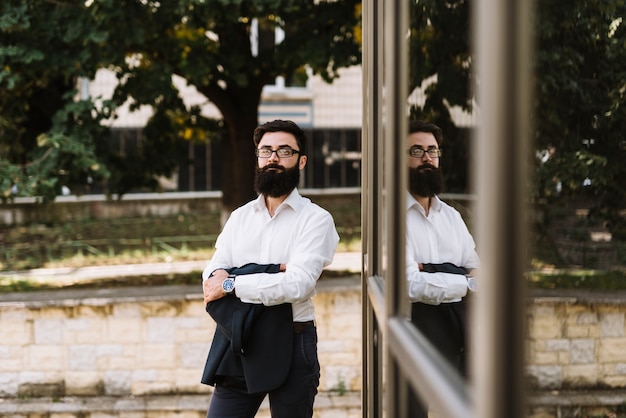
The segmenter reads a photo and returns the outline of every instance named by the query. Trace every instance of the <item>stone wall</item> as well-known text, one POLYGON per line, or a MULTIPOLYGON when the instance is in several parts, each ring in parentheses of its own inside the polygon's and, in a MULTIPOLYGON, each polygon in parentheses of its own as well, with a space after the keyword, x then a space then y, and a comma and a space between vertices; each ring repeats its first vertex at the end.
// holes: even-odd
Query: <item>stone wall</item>
POLYGON ((532 387, 540 389, 626 388, 626 330, 625 326, 626 298, 623 292, 604 293, 598 292, 565 291, 561 290, 557 292, 536 292, 528 309, 527 368, 532 387))
MULTIPOLYGON (((151 397, 185 395, 200 395, 200 408, 205 414, 212 388, 199 382, 216 324, 204 310, 200 285, 145 288, 128 288, 11 294, 0 297, 0 322, 2 326, 2 339, 0 343, 0 416, 3 408, 10 405, 2 400, 13 399, 13 404, 29 410, 22 399, 48 399, 48 408, 56 400, 78 397, 82 399, 151 397)), ((343 416, 359 411, 360 373, 361 355, 360 278, 354 277, 345 279, 325 279, 319 282, 315 305, 318 329, 321 370, 320 395, 315 408, 332 411, 338 401, 343 416)))
MULTIPOLYGON (((0 414, 19 418, 35 416, 46 408, 65 411, 59 417, 90 417, 89 412, 101 411, 97 416, 178 416, 202 416, 209 401, 211 388, 198 382, 216 325, 204 311, 199 286, 170 286, 150 288, 129 288, 12 294, 0 296, 0 322, 2 329, 0 345, 0 414)), ((626 391, 626 299, 623 294, 567 293, 554 292, 533 292, 529 300, 527 315, 527 369, 531 390, 529 416, 538 418, 574 416, 582 410, 593 408, 621 407, 626 391)), ((319 284, 315 304, 319 337, 319 354, 322 367, 320 393, 316 402, 316 417, 359 417, 361 381, 361 298, 359 277, 341 279, 323 279, 319 284)), ((269 416, 266 405, 259 416, 269 416)))

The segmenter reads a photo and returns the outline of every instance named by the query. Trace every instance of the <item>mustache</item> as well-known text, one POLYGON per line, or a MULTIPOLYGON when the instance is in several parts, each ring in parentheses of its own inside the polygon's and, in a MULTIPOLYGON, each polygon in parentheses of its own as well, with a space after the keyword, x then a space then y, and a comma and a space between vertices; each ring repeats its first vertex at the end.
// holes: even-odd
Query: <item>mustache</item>
POLYGON ((417 166, 417 171, 420 172, 428 170, 437 170, 437 167, 429 163, 423 163, 423 164, 418 167, 417 166))
POLYGON ((267 171, 271 169, 276 169, 282 171, 286 170, 285 169, 284 167, 278 164, 269 164, 261 168, 261 171, 267 171))

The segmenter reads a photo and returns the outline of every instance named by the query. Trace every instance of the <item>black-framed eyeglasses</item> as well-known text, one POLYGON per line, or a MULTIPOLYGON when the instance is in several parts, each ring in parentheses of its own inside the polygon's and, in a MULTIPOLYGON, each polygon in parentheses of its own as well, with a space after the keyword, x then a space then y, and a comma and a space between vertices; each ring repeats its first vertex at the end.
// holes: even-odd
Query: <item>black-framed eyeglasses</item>
POLYGON ((443 155, 442 150, 437 148, 429 148, 426 150, 421 147, 417 145, 413 145, 408 151, 409 155, 414 158, 423 158, 424 154, 428 153, 429 157, 435 159, 433 158, 438 158, 443 155))
POLYGON ((276 154, 278 158, 291 158, 294 154, 298 154, 301 152, 288 146, 284 146, 274 150, 270 148, 260 148, 256 149, 256 156, 259 158, 270 158, 273 153, 277 153, 276 154))

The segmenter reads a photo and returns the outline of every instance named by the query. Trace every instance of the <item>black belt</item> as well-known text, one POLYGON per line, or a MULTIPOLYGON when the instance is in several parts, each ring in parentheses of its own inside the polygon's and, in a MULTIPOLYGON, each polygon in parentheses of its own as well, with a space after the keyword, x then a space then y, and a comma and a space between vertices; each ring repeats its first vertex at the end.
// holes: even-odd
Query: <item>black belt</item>
POLYGON ((313 328, 315 325, 313 320, 309 321, 303 322, 294 322, 293 325, 294 332, 295 334, 299 334, 303 332, 305 330, 309 328, 313 328))

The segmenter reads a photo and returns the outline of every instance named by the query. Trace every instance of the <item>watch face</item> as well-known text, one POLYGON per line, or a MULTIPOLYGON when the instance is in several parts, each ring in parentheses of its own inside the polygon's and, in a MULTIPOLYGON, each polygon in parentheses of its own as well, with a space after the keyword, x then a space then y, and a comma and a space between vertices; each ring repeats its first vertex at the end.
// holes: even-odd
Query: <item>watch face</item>
POLYGON ((468 277, 468 287, 470 291, 476 291, 478 288, 478 281, 476 278, 472 277, 468 277))
POLYGON ((235 285, 234 281, 232 278, 228 278, 223 282, 222 286, 223 290, 227 293, 232 293, 234 289, 235 285))

